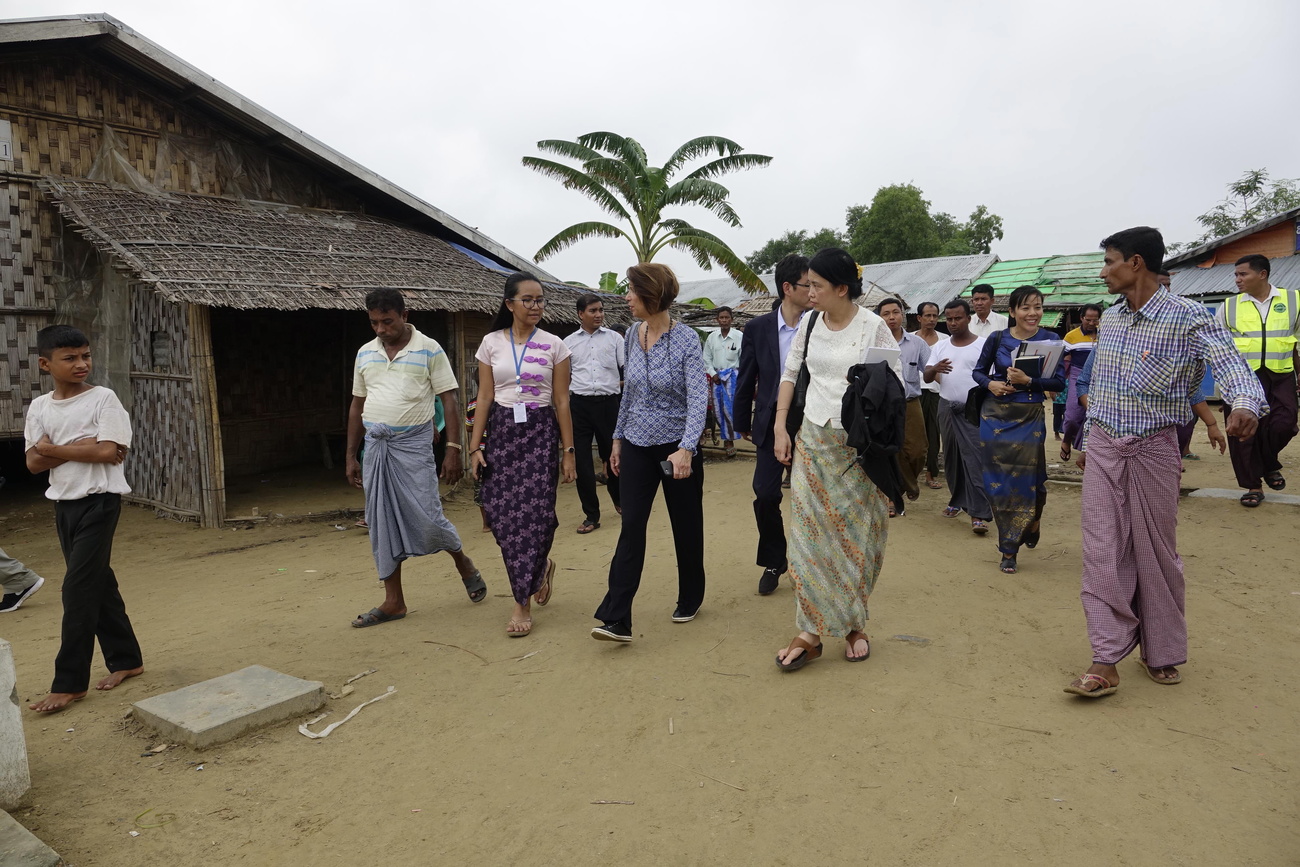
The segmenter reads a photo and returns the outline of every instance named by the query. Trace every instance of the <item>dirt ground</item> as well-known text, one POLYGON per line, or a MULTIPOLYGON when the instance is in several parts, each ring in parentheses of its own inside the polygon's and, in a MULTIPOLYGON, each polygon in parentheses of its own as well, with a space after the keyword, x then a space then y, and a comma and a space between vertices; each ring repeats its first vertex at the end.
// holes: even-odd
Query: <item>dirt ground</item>
MULTIPOLYGON (((1079 487, 1053 483, 1039 550, 1022 553, 1019 575, 1001 575, 992 543, 939 514, 947 493, 927 490, 905 517, 890 522, 886 561, 872 604, 870 662, 849 666, 837 641, 823 658, 794 675, 777 671, 772 657, 794 634, 791 588, 757 597, 749 460, 710 463, 705 472, 709 592, 696 621, 673 625, 674 565, 663 507, 656 514, 631 646, 594 642, 588 635, 618 532, 617 516, 589 537, 573 533, 581 517, 574 488, 561 489, 556 595, 527 639, 508 640, 509 591, 498 553, 464 487, 447 506, 490 585, 489 601, 471 606, 445 554, 413 561, 406 570, 410 615, 401 622, 356 631, 347 622, 380 600, 366 536, 347 522, 264 523, 249 529, 205 531, 129 507, 118 532, 114 561, 145 655, 147 674, 47 718, 24 711, 34 790, 15 817, 75 865, 449 864, 453 863, 808 864, 1280 865, 1300 863, 1297 749, 1300 587, 1295 571, 1297 507, 1272 503, 1248 512, 1233 501, 1183 499, 1179 544, 1187 566, 1191 659, 1182 685, 1165 689, 1125 662, 1118 695, 1088 702, 1060 690, 1090 659, 1079 600, 1079 487), (350 676, 374 668, 347 697, 329 701, 327 724, 392 685, 398 690, 320 741, 301 736, 295 720, 204 752, 175 747, 153 755, 159 741, 125 716, 132 702, 256 663, 339 689, 350 676)), ((21 611, 0 617, 0 634, 13 643, 23 705, 45 694, 57 645, 61 565, 49 506, 34 493, 10 487, 0 505, 0 545, 52 579, 21 611)), ((246 481, 231 510, 318 511, 359 503, 336 471, 246 481)), ((1234 487, 1227 458, 1210 457, 1199 430, 1188 486, 1234 487)), ((1286 458, 1300 490, 1299 448, 1286 458)))

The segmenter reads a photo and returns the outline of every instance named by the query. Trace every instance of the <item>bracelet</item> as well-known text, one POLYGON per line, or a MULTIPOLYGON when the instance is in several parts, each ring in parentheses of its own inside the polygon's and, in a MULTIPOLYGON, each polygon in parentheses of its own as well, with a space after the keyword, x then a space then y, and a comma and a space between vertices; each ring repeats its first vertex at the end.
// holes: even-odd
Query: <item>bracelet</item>
POLYGON ((447 448, 454 448, 459 450, 463 450, 463 445, 458 442, 447 442, 446 445, 447 448))

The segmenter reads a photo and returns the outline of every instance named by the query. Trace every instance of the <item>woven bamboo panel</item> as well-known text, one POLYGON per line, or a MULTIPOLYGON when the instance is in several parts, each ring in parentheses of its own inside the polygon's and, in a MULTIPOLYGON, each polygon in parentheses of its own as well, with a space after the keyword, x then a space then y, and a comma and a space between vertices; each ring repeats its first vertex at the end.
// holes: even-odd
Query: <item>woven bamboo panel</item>
POLYGON ((200 473, 193 384, 187 379, 151 379, 148 374, 189 376, 189 340, 185 307, 165 301, 149 289, 136 285, 131 293, 132 327, 136 336, 132 343, 133 449, 126 466, 128 480, 135 495, 152 503, 188 512, 199 512, 201 506, 200 473), (148 336, 156 332, 170 335, 173 364, 164 369, 156 367, 147 353, 150 342, 148 336))

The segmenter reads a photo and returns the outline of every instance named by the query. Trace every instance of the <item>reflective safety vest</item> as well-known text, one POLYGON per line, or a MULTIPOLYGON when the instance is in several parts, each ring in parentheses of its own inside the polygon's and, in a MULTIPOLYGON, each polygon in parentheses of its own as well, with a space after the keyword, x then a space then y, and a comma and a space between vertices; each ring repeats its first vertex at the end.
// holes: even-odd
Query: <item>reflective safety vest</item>
POLYGON ((1295 332, 1300 309, 1300 292, 1275 287, 1280 294, 1272 299, 1266 320, 1261 322, 1259 309, 1249 295, 1244 292, 1225 300, 1225 321, 1239 351, 1253 370, 1258 371, 1262 365, 1272 372, 1286 373, 1294 371, 1293 355, 1297 344, 1295 332))

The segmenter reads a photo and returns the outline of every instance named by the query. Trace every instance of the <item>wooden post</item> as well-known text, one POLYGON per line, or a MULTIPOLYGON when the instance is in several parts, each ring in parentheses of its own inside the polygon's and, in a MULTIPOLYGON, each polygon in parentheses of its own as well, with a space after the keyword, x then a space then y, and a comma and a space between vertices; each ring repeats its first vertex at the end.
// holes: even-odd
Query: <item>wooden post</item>
MULTIPOLYGON (((462 427, 459 440, 466 445, 460 452, 463 468, 468 471, 469 465, 468 442, 469 438, 468 430, 464 428, 464 421, 467 410, 469 389, 465 380, 466 360, 473 357, 470 348, 465 346, 466 332, 463 312, 454 312, 452 319, 453 351, 454 370, 458 371, 458 395, 461 417, 454 422, 462 427)), ((448 417, 445 422, 449 428, 454 421, 448 417)))
POLYGON ((201 502, 201 525, 206 528, 222 528, 225 520, 224 460, 222 448, 217 390, 212 350, 210 310, 205 305, 189 304, 188 309, 190 363, 193 379, 193 393, 198 444, 201 502))

